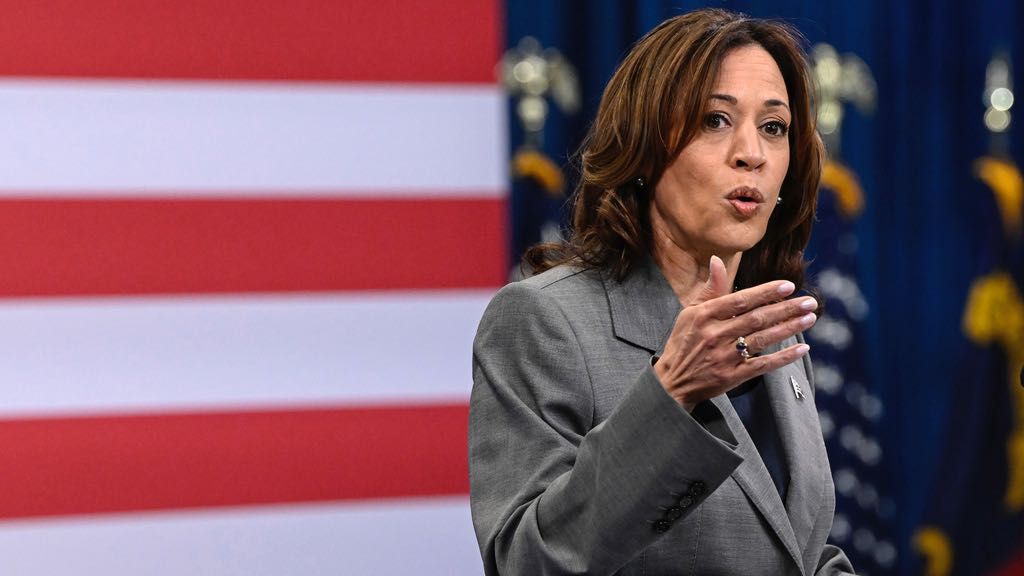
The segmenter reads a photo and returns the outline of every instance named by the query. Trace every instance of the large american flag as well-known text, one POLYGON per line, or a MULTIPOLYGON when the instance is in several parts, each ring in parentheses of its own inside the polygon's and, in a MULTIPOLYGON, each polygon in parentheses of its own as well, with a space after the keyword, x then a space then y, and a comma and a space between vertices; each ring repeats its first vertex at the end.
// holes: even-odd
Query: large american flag
POLYGON ((501 45, 498 0, 289 0, 9 1, 0 1, 0 464, 0 574, 382 574, 477 573, 480 565, 469 517, 465 438, 472 335, 484 307, 506 272, 506 109, 494 73, 501 45))

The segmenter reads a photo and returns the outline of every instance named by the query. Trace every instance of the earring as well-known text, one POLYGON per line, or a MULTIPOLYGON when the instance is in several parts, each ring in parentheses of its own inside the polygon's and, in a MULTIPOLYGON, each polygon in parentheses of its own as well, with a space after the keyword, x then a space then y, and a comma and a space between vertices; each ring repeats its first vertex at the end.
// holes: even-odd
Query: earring
POLYGON ((645 180, 642 176, 638 176, 633 179, 632 183, 637 190, 643 190, 647 184, 645 180))
POLYGON ((782 204, 782 197, 780 196, 778 196, 776 202, 776 204, 777 206, 782 204))

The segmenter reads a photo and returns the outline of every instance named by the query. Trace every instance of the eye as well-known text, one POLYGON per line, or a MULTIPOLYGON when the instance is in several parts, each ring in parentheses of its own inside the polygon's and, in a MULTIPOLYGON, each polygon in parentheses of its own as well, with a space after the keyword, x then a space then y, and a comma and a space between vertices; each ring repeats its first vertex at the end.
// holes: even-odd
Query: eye
POLYGON ((774 137, 782 137, 788 135, 789 126, 781 121, 773 120, 762 125, 762 130, 768 135, 774 137))
POLYGON ((716 130, 721 129, 729 125, 728 119, 726 115, 720 112, 713 112, 706 115, 704 119, 704 127, 711 130, 716 130))

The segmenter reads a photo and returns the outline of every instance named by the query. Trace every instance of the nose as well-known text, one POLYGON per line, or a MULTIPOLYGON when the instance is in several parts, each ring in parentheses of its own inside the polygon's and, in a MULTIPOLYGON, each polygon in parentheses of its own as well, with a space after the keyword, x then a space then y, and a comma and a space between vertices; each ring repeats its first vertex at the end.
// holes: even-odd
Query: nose
POLYGON ((748 128, 735 130, 731 153, 731 165, 736 168, 748 170, 757 170, 765 163, 766 159, 762 146, 762 142, 758 135, 756 127, 748 127, 748 128))

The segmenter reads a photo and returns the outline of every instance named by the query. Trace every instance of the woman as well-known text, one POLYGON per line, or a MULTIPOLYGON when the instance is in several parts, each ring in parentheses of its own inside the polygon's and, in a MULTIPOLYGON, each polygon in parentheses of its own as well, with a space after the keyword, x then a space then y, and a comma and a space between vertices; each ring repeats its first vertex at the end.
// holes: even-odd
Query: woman
POLYGON ((811 83, 797 36, 786 26, 717 10, 704 10, 669 19, 638 42, 611 79, 581 154, 582 174, 575 198, 573 234, 567 244, 537 246, 526 255, 538 275, 502 288, 486 311, 475 341, 469 440, 472 513, 487 574, 836 574, 853 572, 844 554, 826 543, 834 509, 834 491, 813 400, 812 374, 800 332, 815 323, 813 297, 786 298, 800 289, 805 271, 801 253, 809 237, 823 154, 811 111, 811 83))

